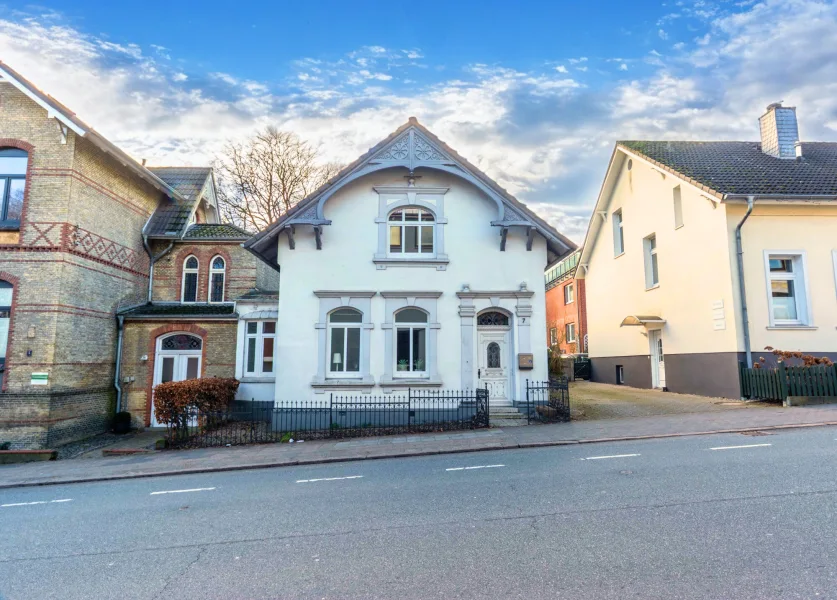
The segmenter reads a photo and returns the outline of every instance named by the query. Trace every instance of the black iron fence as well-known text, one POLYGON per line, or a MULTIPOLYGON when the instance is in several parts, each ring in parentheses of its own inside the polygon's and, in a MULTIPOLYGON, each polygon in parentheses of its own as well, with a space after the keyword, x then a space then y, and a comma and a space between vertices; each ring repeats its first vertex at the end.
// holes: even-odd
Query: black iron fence
POLYGON ((331 394, 325 401, 295 402, 284 402, 280 404, 237 401, 224 411, 200 411, 192 409, 174 419, 167 429, 167 443, 169 447, 184 448, 209 447, 346 437, 373 436, 403 433, 475 429, 489 427, 488 390, 484 389, 460 391, 417 391, 408 389, 405 394, 386 396, 348 396, 331 394))
POLYGON ((570 420, 570 408, 569 381, 567 377, 560 377, 541 382, 526 380, 526 405, 518 408, 526 410, 527 422, 564 422, 570 420))

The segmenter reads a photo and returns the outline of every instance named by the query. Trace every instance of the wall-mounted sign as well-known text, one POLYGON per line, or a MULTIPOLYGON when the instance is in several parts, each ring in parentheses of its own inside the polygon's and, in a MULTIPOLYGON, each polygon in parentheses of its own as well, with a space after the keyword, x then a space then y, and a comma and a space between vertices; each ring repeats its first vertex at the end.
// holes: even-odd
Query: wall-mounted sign
POLYGON ((48 385, 49 374, 45 372, 34 372, 31 374, 30 385, 48 385))
POLYGON ((529 370, 533 369, 533 353, 518 353, 518 365, 519 369, 524 370, 529 370))

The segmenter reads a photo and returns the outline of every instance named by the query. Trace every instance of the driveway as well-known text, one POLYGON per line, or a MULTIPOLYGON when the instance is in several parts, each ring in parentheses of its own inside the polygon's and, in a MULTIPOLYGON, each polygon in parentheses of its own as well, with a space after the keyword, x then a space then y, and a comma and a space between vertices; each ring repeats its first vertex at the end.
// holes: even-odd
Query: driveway
POLYGON ((778 405, 764 402, 747 402, 722 398, 691 395, 583 381, 577 381, 570 384, 570 397, 573 420, 587 420, 610 419, 661 415, 728 411, 757 410, 767 407, 774 407, 778 405))

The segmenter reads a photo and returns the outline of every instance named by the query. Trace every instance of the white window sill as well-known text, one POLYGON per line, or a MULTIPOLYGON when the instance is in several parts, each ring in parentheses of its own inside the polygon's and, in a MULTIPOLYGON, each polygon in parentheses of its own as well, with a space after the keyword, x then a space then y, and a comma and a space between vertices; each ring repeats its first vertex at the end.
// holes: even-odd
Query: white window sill
POLYGON ((391 379, 383 379, 380 381, 380 385, 383 389, 384 393, 391 393, 393 389, 416 388, 440 388, 444 383, 440 380, 431 380, 427 378, 422 378, 404 379, 395 378, 391 379))
POLYGON ((813 326, 800 324, 789 324, 787 325, 774 325, 765 327, 768 330, 816 330, 819 328, 817 326, 813 326))
POLYGON ((242 383, 275 383, 275 376, 273 375, 258 376, 254 375, 247 376, 243 376, 238 380, 242 383))
POLYGON ((614 256, 614 259, 619 258, 625 255, 625 251, 622 251, 622 252, 614 256))
POLYGON ((316 379, 310 384, 316 393, 323 393, 328 390, 361 390, 362 392, 369 393, 375 384, 374 380, 370 375, 362 378, 330 379, 316 379))
POLYGON ((437 270, 445 270, 450 261, 447 257, 429 256, 424 258, 418 255, 414 257, 377 257, 373 258, 373 262, 376 266, 378 270, 384 270, 388 268, 409 267, 419 267, 434 268, 437 270))
POLYGON ((649 291, 657 289, 660 287, 660 284, 658 283, 650 287, 647 287, 645 291, 649 291))

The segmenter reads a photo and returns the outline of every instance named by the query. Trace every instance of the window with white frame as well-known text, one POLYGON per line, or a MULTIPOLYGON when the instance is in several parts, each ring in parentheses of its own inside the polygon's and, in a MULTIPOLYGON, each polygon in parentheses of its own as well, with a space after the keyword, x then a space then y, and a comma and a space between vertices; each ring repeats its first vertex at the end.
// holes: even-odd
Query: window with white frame
POLYGON ((565 341, 568 343, 573 343, 577 341, 576 336, 575 323, 567 323, 565 326, 565 341))
POLYGON ((675 230, 683 226, 682 197, 681 188, 678 184, 673 190, 673 202, 674 220, 675 230))
POLYGON ((558 331, 556 327, 553 327, 549 329, 550 345, 556 345, 558 342, 558 335, 557 331, 558 331))
POLYGON ((245 376, 272 376, 274 371, 276 321, 247 321, 245 327, 245 376))
POLYGON ((25 179, 28 163, 28 152, 15 148, 0 148, 0 226, 10 229, 19 228, 22 211, 25 186, 25 179))
POLYGON ((659 273, 657 251, 656 236, 652 234, 643 240, 645 271, 645 284, 647 290, 659 285, 659 273))
POLYGON ((209 303, 220 303, 224 301, 225 273, 225 260, 220 256, 216 256, 211 260, 210 268, 209 303))
POLYGON ((618 256, 624 253, 624 241, 623 218, 622 209, 613 212, 612 219, 614 246, 614 255, 618 256))
POLYGON ((766 270, 770 308, 770 323, 777 326, 788 325, 810 325, 806 293, 805 270, 804 256, 800 253, 777 253, 765 252, 766 270))
POLYGON ((399 311, 395 314, 396 341, 395 346, 395 377, 427 377, 427 337, 428 315, 425 311, 415 308, 406 308, 399 311))
POLYGON ((191 255, 184 260, 183 267, 182 283, 181 298, 183 303, 193 303, 197 301, 198 283, 198 276, 199 264, 198 260, 195 256, 191 255))
POLYGON ((574 283, 570 283, 564 286, 564 304, 570 304, 574 302, 574 283))
POLYGON ((417 208, 401 208, 391 212, 388 218, 389 234, 389 256, 401 256, 415 254, 433 255, 434 251, 434 241, 435 217, 429 210, 417 208))
POLYGON ((352 308, 343 307, 332 311, 328 316, 328 377, 361 377, 360 363, 361 349, 361 333, 362 313, 352 308))
POLYGON ((10 324, 11 309, 13 290, 12 284, 6 281, 0 280, 0 374, 4 371, 10 324))

